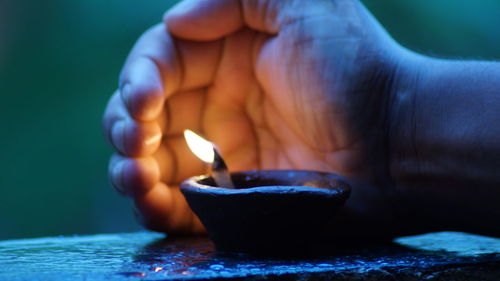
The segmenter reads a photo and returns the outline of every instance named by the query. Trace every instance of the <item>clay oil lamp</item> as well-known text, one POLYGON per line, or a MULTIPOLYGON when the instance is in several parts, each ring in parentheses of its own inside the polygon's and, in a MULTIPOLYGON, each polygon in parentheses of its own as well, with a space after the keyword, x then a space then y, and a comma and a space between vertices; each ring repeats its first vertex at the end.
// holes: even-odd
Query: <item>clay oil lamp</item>
POLYGON ((192 152, 211 167, 211 173, 207 175, 195 176, 184 181, 181 185, 181 190, 191 208, 204 225, 217 250, 231 252, 240 252, 276 256, 291 254, 298 255, 309 252, 317 245, 319 236, 348 198, 350 193, 350 184, 339 175, 319 172, 299 170, 255 170, 229 173, 223 159, 215 145, 186 129, 184 136, 192 152))

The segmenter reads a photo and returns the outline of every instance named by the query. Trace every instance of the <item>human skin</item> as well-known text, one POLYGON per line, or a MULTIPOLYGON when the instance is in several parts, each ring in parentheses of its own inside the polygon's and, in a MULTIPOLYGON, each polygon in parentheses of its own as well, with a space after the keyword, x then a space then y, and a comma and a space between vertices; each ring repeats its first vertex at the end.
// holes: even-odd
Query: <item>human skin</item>
POLYGON ((103 122, 106 135, 118 152, 110 160, 109 170, 111 181, 118 191, 133 198, 140 223, 153 230, 172 233, 204 233, 203 226, 189 209, 178 189, 178 183, 190 176, 206 173, 206 168, 188 149, 182 136, 183 128, 201 132, 218 146, 231 171, 255 169, 304 169, 338 173, 350 179, 353 184, 352 194, 331 229, 332 235, 362 239, 385 238, 434 230, 451 229, 498 235, 500 231, 499 183, 500 143, 499 109, 500 67, 497 63, 445 61, 415 54, 396 43, 357 0, 280 1, 236 0, 202 1, 186 0, 167 12, 162 23, 148 30, 138 41, 128 57, 120 76, 120 86, 108 103, 103 122))

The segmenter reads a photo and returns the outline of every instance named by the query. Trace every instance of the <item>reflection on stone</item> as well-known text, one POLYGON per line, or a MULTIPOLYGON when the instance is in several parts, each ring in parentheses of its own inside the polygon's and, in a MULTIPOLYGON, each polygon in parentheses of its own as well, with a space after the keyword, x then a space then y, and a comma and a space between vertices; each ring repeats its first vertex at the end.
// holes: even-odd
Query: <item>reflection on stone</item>
POLYGON ((212 244, 207 237, 170 237, 165 239, 163 235, 149 232, 140 233, 63 237, 0 241, 0 280, 72 280, 76 279, 101 280, 185 280, 226 278, 230 279, 245 278, 252 280, 272 279, 331 280, 444 280, 499 280, 500 272, 500 240, 491 238, 461 233, 436 233, 396 239, 399 244, 378 245, 356 250, 344 250, 323 258, 295 260, 291 259, 262 259, 243 254, 215 252, 212 244))

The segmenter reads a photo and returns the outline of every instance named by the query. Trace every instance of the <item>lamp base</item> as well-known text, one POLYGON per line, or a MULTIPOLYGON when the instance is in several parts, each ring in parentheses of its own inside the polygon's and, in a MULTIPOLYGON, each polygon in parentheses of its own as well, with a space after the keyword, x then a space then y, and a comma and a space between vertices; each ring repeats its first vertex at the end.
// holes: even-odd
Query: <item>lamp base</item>
POLYGON ((303 255, 315 252, 322 247, 322 235, 327 225, 331 221, 339 207, 343 206, 350 193, 350 183, 338 175, 311 171, 289 170, 258 170, 234 173, 230 173, 236 189, 216 187, 213 179, 209 176, 200 176, 191 178, 181 183, 181 190, 190 206, 204 225, 219 251, 242 252, 260 255, 273 256, 303 255))

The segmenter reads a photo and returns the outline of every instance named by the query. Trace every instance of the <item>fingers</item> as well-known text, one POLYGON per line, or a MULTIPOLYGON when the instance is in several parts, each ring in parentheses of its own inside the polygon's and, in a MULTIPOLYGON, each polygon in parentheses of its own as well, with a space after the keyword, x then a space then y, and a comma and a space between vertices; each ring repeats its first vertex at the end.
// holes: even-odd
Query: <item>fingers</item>
POLYGON ((196 157, 189 149, 182 135, 166 139, 165 141, 156 152, 154 156, 158 164, 161 175, 161 181, 170 184, 178 184, 189 177, 206 173, 206 165, 198 159, 196 157))
POLYGON ((111 134, 113 129, 113 125, 117 123, 126 119, 128 114, 125 107, 122 102, 119 96, 119 91, 115 91, 115 92, 111 97, 106 107, 105 112, 103 116, 103 120, 102 125, 103 125, 104 133, 108 141, 112 144, 112 138, 111 134))
POLYGON ((218 145, 230 169, 235 170, 240 170, 257 168, 259 162, 257 142, 252 123, 248 116, 250 101, 254 101, 253 106, 259 107, 260 91, 255 80, 252 62, 252 45, 247 42, 253 42, 258 33, 245 28, 225 38, 224 53, 213 85, 207 89, 202 126, 208 138, 218 145))
POLYGON ((285 1, 235 0, 203 1, 190 0, 184 0, 176 5, 173 9, 167 11, 164 17, 164 21, 174 35, 182 38, 191 40, 202 41, 218 39, 232 33, 245 25, 253 29, 271 34, 277 34, 282 26, 299 18, 305 14, 320 13, 321 9, 311 8, 319 5, 311 5, 310 1, 285 1))
POLYGON ((146 194, 135 199, 135 203, 138 210, 137 215, 140 222, 146 227, 153 230, 162 232, 191 233, 203 233, 204 229, 198 218, 193 214, 183 196, 178 188, 167 187, 164 183, 160 182, 146 194))
POLYGON ((133 197, 138 197, 144 195, 158 183, 160 179, 160 170, 156 160, 152 157, 136 158, 129 158, 116 154, 111 157, 109 168, 109 174, 111 182, 117 191, 123 195, 133 197))
POLYGON ((148 192, 160 181, 173 185, 178 184, 189 177, 206 173, 206 167, 189 149, 183 137, 179 136, 166 139, 153 156, 134 158, 127 157, 117 154, 113 155, 109 164, 109 173, 111 182, 117 191, 123 195, 136 198, 148 192))
POLYGON ((204 127, 206 130, 208 138, 219 146, 223 157, 230 170, 235 171, 244 170, 257 169, 259 164, 258 144, 254 132, 252 124, 247 115, 241 111, 211 103, 207 106, 204 118, 204 127))
POLYGON ((206 173, 206 167, 204 163, 198 159, 194 155, 189 149, 183 137, 179 136, 166 139, 163 143, 152 156, 137 158, 126 157, 118 154, 113 155, 108 168, 111 182, 117 191, 126 196, 133 197, 137 197, 146 193, 155 185, 160 181, 169 184, 175 185, 192 176, 206 173))
POLYGON ((105 134, 110 142, 121 154, 136 157, 150 155, 157 149, 161 141, 161 129, 158 123, 154 121, 146 122, 140 122, 133 119, 129 116, 122 99, 119 96, 118 92, 115 92, 107 106, 103 120, 103 125, 105 132, 105 134))
POLYGON ((177 87, 181 79, 181 72, 176 70, 179 69, 179 62, 174 49, 170 38, 162 25, 157 25, 145 32, 138 41, 132 50, 122 70, 119 83, 121 96, 132 117, 138 120, 154 120, 162 110, 164 97, 164 85, 173 88, 177 87), (165 81, 162 79, 165 74, 165 81))
POLYGON ((185 129, 189 129, 197 131, 201 131, 201 123, 202 113, 204 109, 206 96, 206 89, 201 89, 199 90, 195 90, 177 93, 167 100, 165 107, 165 110, 160 120, 163 120, 162 129, 165 136, 177 136, 182 134, 185 129))
POLYGON ((179 37, 192 40, 200 40, 204 41, 217 39, 223 36, 231 33, 243 26, 243 18, 241 12, 239 0, 220 0, 218 1, 182 1, 175 6, 165 14, 164 19, 165 23, 169 26, 169 30, 179 37))
POLYGON ((141 223, 148 228, 157 231, 183 233, 204 233, 204 228, 199 220, 192 212, 178 188, 169 187, 163 182, 179 182, 191 176, 204 173, 206 168, 203 163, 190 152, 184 140, 181 136, 168 139, 156 152, 154 157, 130 158, 115 154, 111 159, 109 166, 109 173, 111 181, 116 190, 123 195, 134 198, 137 209, 136 215, 141 223))
POLYGON ((175 42, 175 46, 177 49, 177 53, 181 61, 182 75, 182 80, 177 90, 175 91, 185 91, 195 89, 203 88, 208 86, 212 83, 223 52, 223 41, 221 40, 206 42, 195 42, 176 39, 175 42))
POLYGON ((161 139, 161 131, 159 125, 155 122, 140 122, 130 119, 125 119, 114 124, 111 134, 112 138, 112 143, 118 151, 125 155, 138 157, 152 154, 156 150, 160 143, 161 139))
POLYGON ((147 31, 138 41, 131 52, 120 75, 120 92, 125 105, 133 118, 140 121, 150 121, 156 119, 163 109, 163 102, 175 92, 206 87, 211 83, 222 51, 222 41, 196 43, 173 39, 161 23, 147 31))

